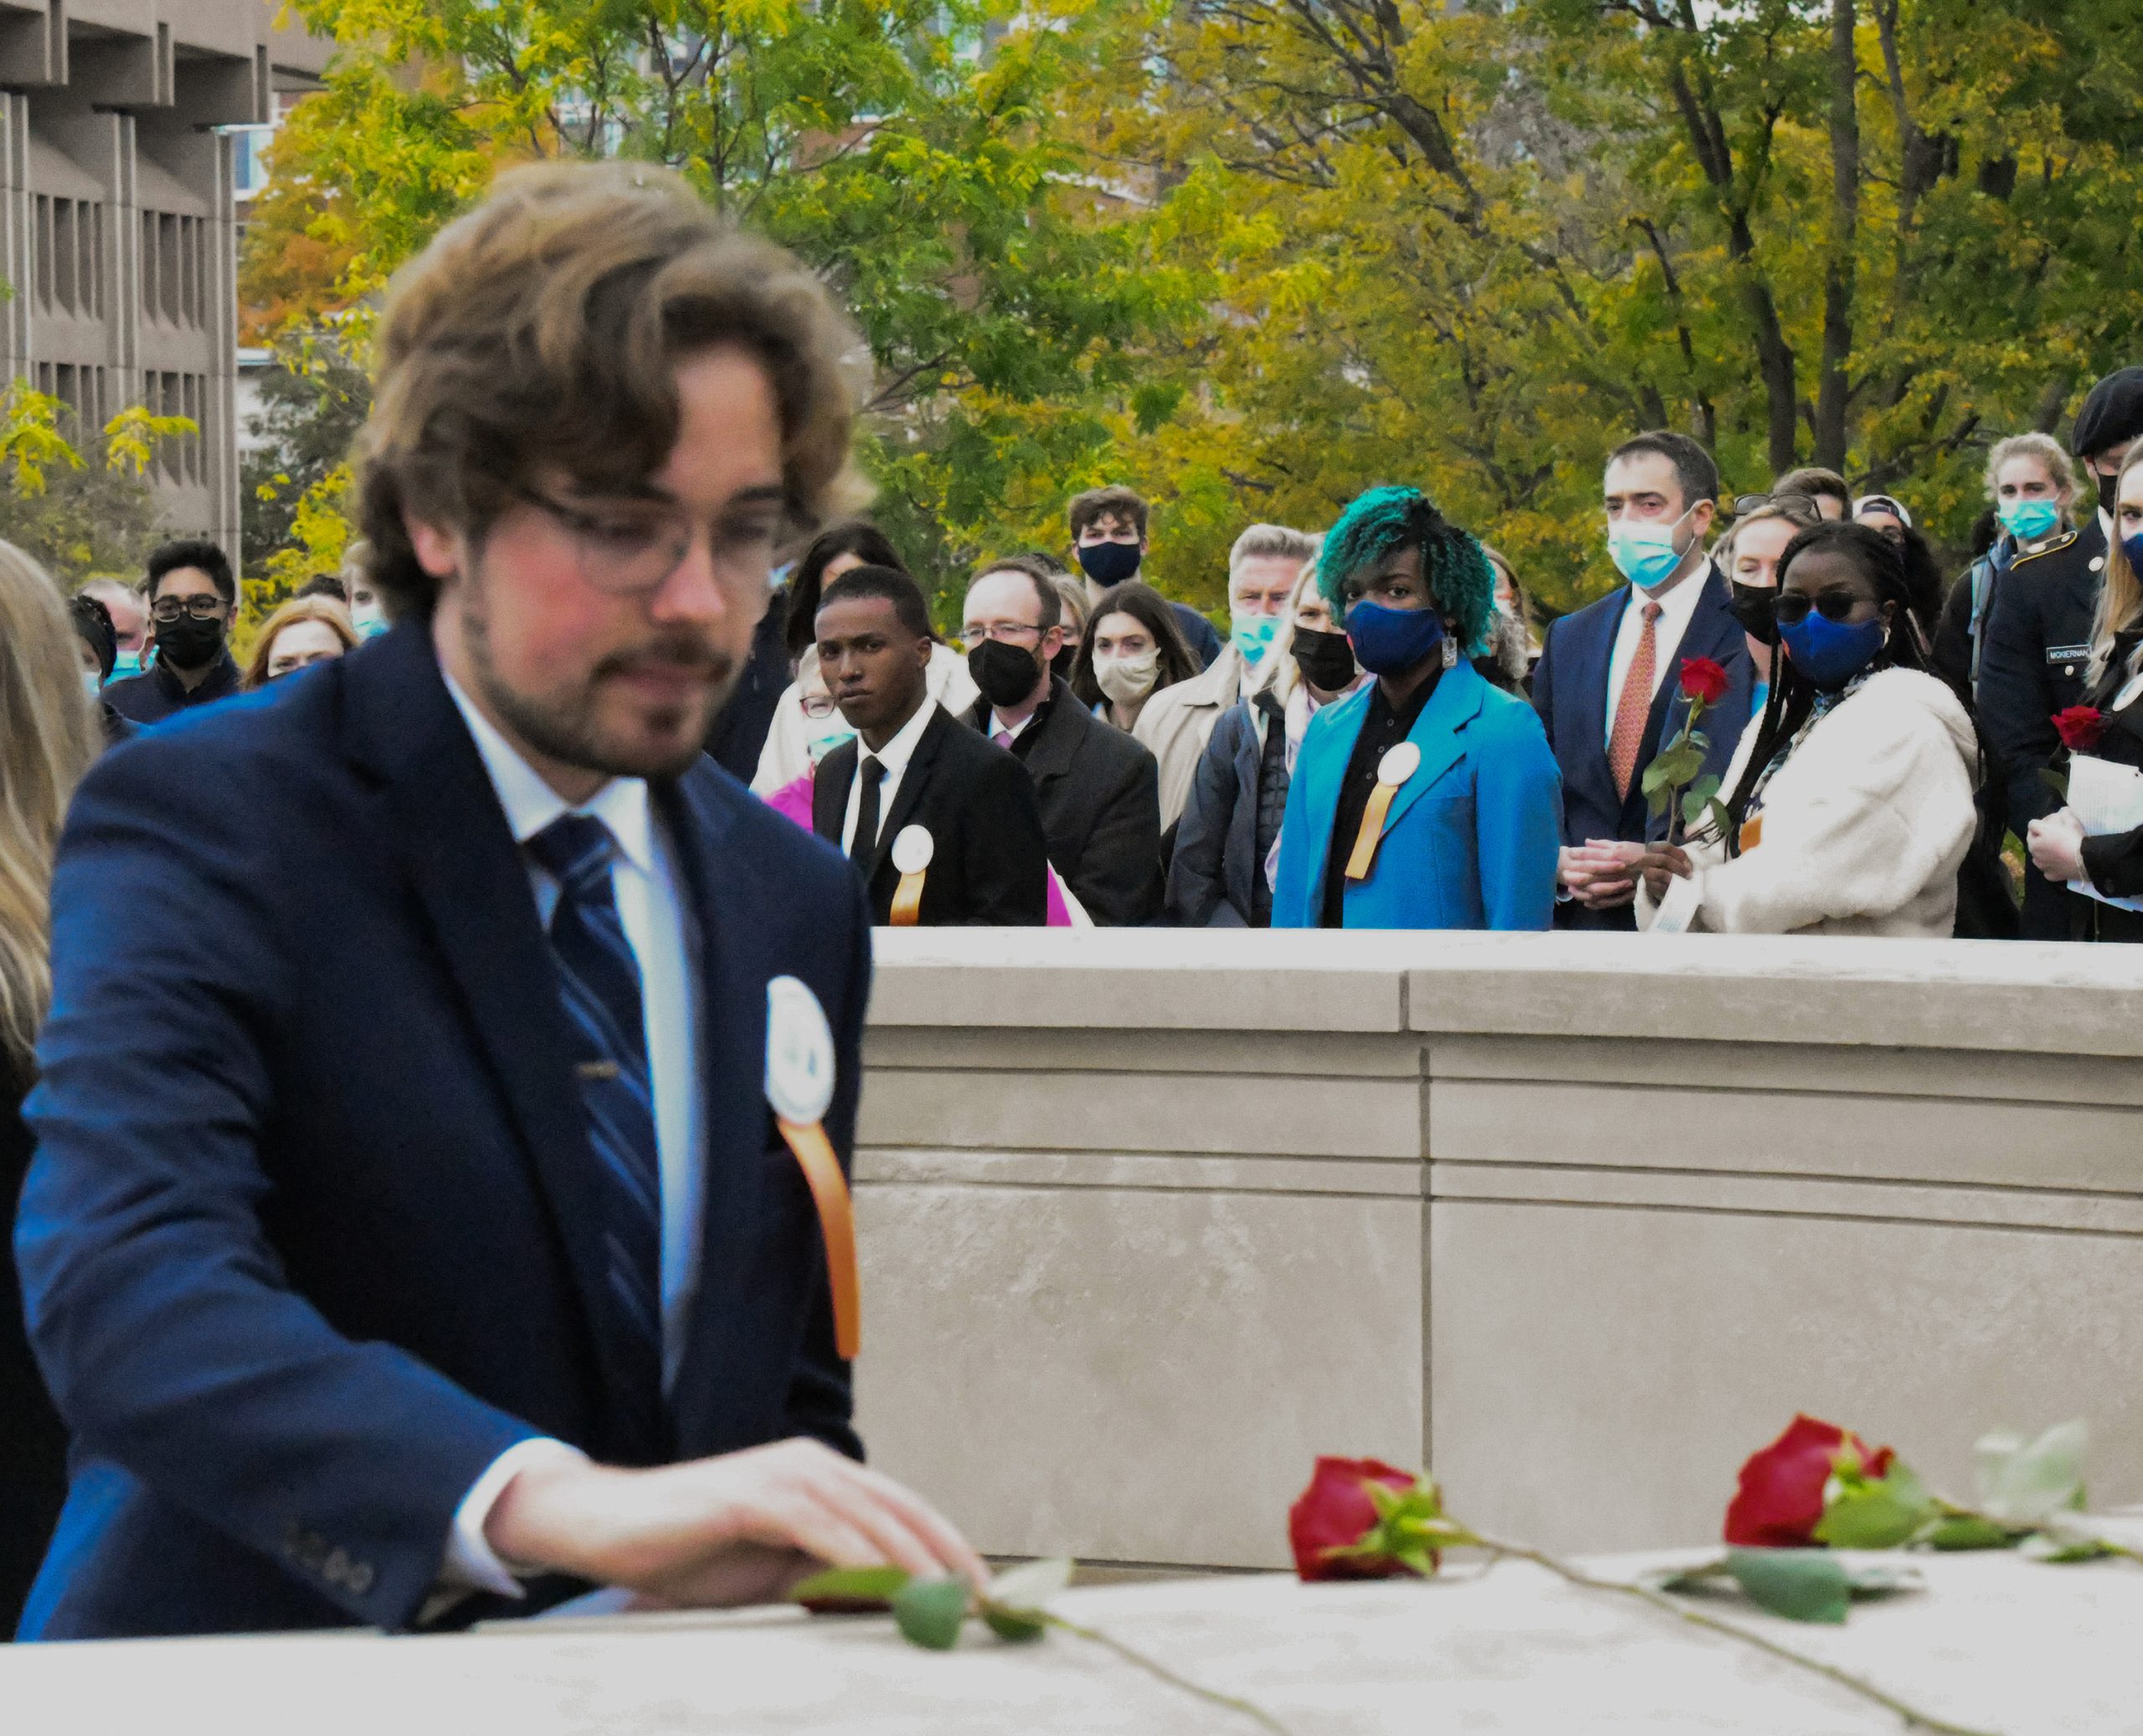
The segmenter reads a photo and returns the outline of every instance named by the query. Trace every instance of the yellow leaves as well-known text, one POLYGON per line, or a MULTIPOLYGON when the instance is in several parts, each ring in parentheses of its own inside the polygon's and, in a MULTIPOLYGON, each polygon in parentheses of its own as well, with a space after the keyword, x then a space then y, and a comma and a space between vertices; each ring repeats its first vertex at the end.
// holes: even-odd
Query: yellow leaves
POLYGON ((193 419, 184 416, 155 414, 139 404, 123 408, 104 425, 106 469, 141 478, 155 458, 158 443, 198 434, 198 425, 193 419))
POLYGON ((352 477, 348 465, 339 465, 301 496, 295 506, 289 542, 268 557, 261 580, 248 579, 249 611, 261 616, 316 573, 337 571, 356 532, 346 513, 352 477))
POLYGON ((59 419, 65 407, 60 399, 33 388, 18 378, 0 397, 0 464, 13 465, 15 490, 26 496, 41 496, 46 490, 45 471, 56 465, 80 470, 85 460, 59 430, 59 419))

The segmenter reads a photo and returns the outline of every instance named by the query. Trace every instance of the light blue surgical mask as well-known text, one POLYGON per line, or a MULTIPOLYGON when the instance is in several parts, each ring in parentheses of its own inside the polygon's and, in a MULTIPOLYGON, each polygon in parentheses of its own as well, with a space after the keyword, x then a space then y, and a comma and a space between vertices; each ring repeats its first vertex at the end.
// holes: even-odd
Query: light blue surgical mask
POLYGON ((100 700, 103 681, 97 670, 85 669, 83 672, 83 680, 85 691, 89 698, 93 701, 100 700))
POLYGON ((2052 531, 2058 521, 2058 509, 2053 502, 2042 498, 2016 501, 1997 508, 1997 516, 2003 526, 2019 542, 2035 540, 2052 531))
POLYGON ((117 653, 110 680, 115 681, 136 675, 142 672, 143 662, 140 651, 122 650, 117 653))
POLYGON ((1246 664, 1255 666, 1271 647, 1279 624, 1277 618, 1267 616, 1249 616, 1231 612, 1231 639, 1246 664))
POLYGON ((1672 524, 1624 518, 1610 525, 1607 535, 1607 549, 1616 566, 1632 583, 1646 591, 1655 589, 1673 577, 1688 552, 1674 546, 1674 533, 1695 509, 1693 505, 1672 524))
POLYGON ((362 639, 370 639, 385 633, 390 624, 377 603, 356 606, 350 612, 352 624, 362 639))

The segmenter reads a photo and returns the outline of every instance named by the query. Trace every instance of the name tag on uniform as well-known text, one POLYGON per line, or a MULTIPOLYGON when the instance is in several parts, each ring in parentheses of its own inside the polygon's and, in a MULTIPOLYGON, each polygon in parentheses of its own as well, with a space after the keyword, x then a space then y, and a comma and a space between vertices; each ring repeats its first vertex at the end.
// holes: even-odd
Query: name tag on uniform
POLYGON ((2049 667, 2060 665, 2060 673, 2065 676, 2075 676, 2091 656, 2092 646, 2086 644, 2048 647, 2044 654, 2045 662, 2049 667))

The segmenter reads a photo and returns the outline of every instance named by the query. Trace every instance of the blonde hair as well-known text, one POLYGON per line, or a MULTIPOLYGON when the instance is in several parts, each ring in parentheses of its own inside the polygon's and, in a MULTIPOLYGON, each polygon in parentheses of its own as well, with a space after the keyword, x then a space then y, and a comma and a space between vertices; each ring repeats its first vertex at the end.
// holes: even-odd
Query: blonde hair
POLYGON ((97 714, 85 696, 80 643, 55 583, 35 560, 13 545, 0 541, 0 1063, 18 1072, 26 1068, 50 997, 49 892, 54 857, 67 804, 100 744, 97 714))
POLYGON ((1322 544, 1321 537, 1309 537, 1312 547, 1291 593, 1281 622, 1262 660, 1243 681, 1241 691, 1245 698, 1267 690, 1284 704, 1301 680, 1299 666, 1292 655, 1292 644, 1296 631, 1295 617, 1306 592, 1316 591, 1318 557, 1322 544))
POLYGON ((318 594, 290 599, 276 609, 260 628, 242 685, 249 691, 266 685, 275 639, 285 628, 305 622, 320 622, 328 625, 342 645, 344 652, 355 649, 360 641, 344 607, 331 597, 318 594))
MULTIPOLYGON (((2121 488, 2130 473, 2143 466, 2143 442, 2137 442, 2122 465, 2115 486, 2115 534, 2110 538, 2102 586, 2094 621, 2091 655, 2087 669, 2086 688, 2094 688, 2104 680, 2111 661, 2116 635, 2121 629, 2143 626, 2143 583, 2129 559, 2119 533, 2118 507, 2121 488)), ((2129 656, 2124 673, 2129 675, 2143 673, 2143 643, 2129 656)))
POLYGON ((1989 449, 1984 482, 1989 501, 1997 499, 2000 470, 2011 460, 2020 457, 2035 458, 2045 466, 2056 485, 2062 523, 2069 522, 2069 509, 2077 492, 2075 470, 2068 453, 2053 437, 2040 432, 2028 432, 2001 439, 1989 449))

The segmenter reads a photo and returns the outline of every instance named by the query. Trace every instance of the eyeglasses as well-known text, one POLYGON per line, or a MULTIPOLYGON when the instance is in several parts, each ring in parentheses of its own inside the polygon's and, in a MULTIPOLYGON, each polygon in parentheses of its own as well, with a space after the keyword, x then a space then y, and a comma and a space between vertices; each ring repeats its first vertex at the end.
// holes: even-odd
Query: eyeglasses
MULTIPOLYGON (((549 515, 566 531, 573 545, 581 577, 593 589, 614 596, 641 595, 660 589, 684 561, 694 537, 691 521, 680 511, 658 509, 588 511, 569 506, 537 490, 516 485, 511 492, 549 515)), ((715 526, 710 534, 711 557, 718 573, 727 578, 746 578, 763 588, 774 564, 780 522, 758 510, 732 524, 715 526)))
POLYGON ((1038 644, 1044 629, 1037 624, 1007 622, 996 622, 968 626, 961 635, 963 644, 969 650, 974 650, 987 640, 994 639, 1015 645, 1038 644))
POLYGON ((1736 496, 1733 501, 1733 511, 1738 517, 1772 506, 1789 511, 1798 511, 1815 514, 1820 514, 1819 503, 1815 496, 1803 493, 1789 492, 1778 494, 1747 494, 1736 496))
POLYGON ((167 597, 160 599, 151 606, 150 613, 152 619, 162 624, 175 624, 184 615, 197 620, 210 620, 218 619, 228 606, 219 596, 198 594, 184 598, 167 597))
POLYGON ((803 711, 807 717, 815 720, 822 720, 832 715, 836 708, 835 702, 830 695, 820 694, 807 694, 802 697, 800 703, 803 711))
POLYGON ((1848 621, 1859 603, 1868 599, 1850 588, 1832 588, 1812 598, 1804 592, 1782 591, 1777 594, 1774 606, 1775 618, 1782 627, 1798 624, 1806 619, 1812 609, 1825 619, 1837 624, 1848 621))

